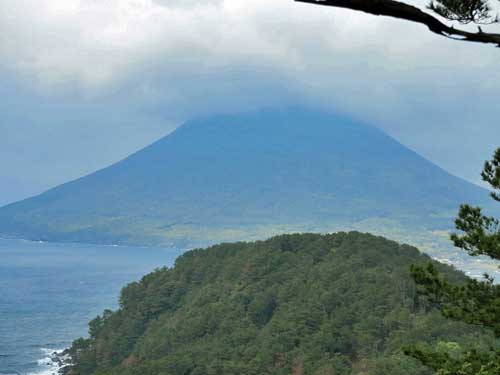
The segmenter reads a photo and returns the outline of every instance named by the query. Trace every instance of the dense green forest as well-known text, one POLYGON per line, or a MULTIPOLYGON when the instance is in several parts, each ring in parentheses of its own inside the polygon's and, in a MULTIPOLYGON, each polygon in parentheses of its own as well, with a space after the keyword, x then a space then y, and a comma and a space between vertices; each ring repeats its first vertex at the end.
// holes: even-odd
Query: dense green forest
MULTIPOLYGON (((207 249, 189 251, 179 258, 172 269, 160 269, 125 287, 120 298, 120 307, 116 312, 106 311, 89 324, 89 338, 76 340, 69 351, 73 360, 73 367, 68 373, 83 375, 255 375, 266 374, 325 375, 330 374, 423 375, 432 373, 415 360, 402 354, 405 346, 417 343, 423 348, 428 345, 453 355, 463 347, 487 348, 494 343, 494 338, 479 328, 447 320, 425 300, 418 296, 415 285, 410 276, 410 264, 425 264, 431 260, 415 248, 371 235, 352 232, 326 235, 312 234, 284 235, 252 243, 221 244, 207 249)), ((463 283, 464 275, 447 266, 434 263, 454 283, 463 283)))

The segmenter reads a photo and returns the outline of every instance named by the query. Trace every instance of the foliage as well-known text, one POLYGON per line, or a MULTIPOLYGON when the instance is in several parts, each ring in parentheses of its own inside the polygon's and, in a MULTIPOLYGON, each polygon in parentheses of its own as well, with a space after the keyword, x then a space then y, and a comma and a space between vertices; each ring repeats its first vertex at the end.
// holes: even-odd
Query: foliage
POLYGON ((479 351, 474 349, 464 352, 462 348, 457 344, 453 342, 441 342, 435 348, 431 348, 419 345, 415 346, 408 350, 408 354, 416 358, 429 367, 437 370, 437 375, 498 375, 500 372, 500 351, 479 351))
MULTIPOLYGON (((71 374, 92 375, 250 375, 265 374, 282 375, 359 374, 382 375, 429 375, 429 370, 415 360, 404 355, 400 349, 404 344, 425 341, 429 346, 441 342, 456 342, 459 346, 479 345, 487 347, 493 344, 493 337, 463 323, 449 321, 418 296, 409 271, 410 264, 426 264, 430 259, 414 248, 371 235, 352 232, 328 235, 308 234, 286 235, 252 243, 221 244, 207 249, 187 252, 177 260, 174 268, 157 270, 123 289, 120 299, 120 309, 112 314, 108 312, 90 323, 90 338, 76 340, 70 351, 74 364, 71 374)), ((448 267, 434 262, 436 268, 457 283, 464 282, 466 277, 448 267)))
POLYGON ((489 0, 440 0, 438 1, 431 1, 429 8, 441 16, 450 20, 459 22, 464 24, 471 23, 481 24, 498 22, 498 17, 496 16, 492 17, 491 12, 493 11, 489 0))
MULTIPOLYGON (((445 317, 455 320, 488 328, 492 330, 497 339, 496 345, 483 351, 471 350, 466 350, 458 356, 453 357, 438 350, 422 349, 415 347, 407 348, 407 353, 420 360, 425 364, 436 370, 438 374, 463 374, 498 375, 500 371, 500 317, 500 285, 494 283, 493 279, 486 275, 483 281, 469 280, 463 285, 457 285, 446 280, 433 265, 429 263, 428 267, 412 266, 412 275, 419 287, 420 293, 426 296, 430 302, 439 307, 445 317)), ((500 227, 497 219, 483 214, 481 208, 462 204, 456 222, 456 227, 462 232, 450 235, 452 240, 456 246, 466 251, 472 256, 485 255, 496 260, 500 260, 500 227)), ((493 190, 490 194, 494 200, 499 201, 500 179, 500 148, 494 154, 492 161, 486 162, 482 174, 483 179, 490 184, 493 190)))

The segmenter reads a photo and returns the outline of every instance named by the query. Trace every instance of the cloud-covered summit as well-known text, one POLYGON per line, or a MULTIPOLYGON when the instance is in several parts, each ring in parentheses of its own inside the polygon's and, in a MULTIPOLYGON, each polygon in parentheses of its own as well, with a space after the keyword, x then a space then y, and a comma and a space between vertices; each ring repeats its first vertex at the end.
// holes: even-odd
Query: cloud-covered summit
MULTIPOLYGON (((51 154, 66 136, 76 150, 93 149, 93 162, 83 166, 78 151, 66 158, 50 157, 69 164, 60 170, 70 169, 77 173, 88 172, 100 163, 106 164, 163 134, 182 121, 202 114, 294 104, 310 104, 336 110, 379 126, 403 142, 451 171, 475 180, 482 160, 496 147, 500 136, 495 122, 500 113, 496 104, 500 82, 497 48, 450 41, 430 34, 421 26, 344 10, 299 4, 291 0, 62 0, 3 0, 0 5, 0 74, 1 94, 9 97, 8 103, 0 104, 4 117, 0 124, 2 160, 13 159, 12 149, 25 148, 37 162, 40 154, 51 154), (37 134, 39 138, 19 137, 19 123, 23 124, 23 134, 37 134), (114 136, 117 132, 123 134, 119 144, 114 136), (460 142, 462 157, 455 151, 460 142), (74 131, 84 134, 75 139, 74 131), (25 139, 16 146, 15 139, 25 139)), ((11 173, 26 173, 28 163, 23 163, 11 173)))

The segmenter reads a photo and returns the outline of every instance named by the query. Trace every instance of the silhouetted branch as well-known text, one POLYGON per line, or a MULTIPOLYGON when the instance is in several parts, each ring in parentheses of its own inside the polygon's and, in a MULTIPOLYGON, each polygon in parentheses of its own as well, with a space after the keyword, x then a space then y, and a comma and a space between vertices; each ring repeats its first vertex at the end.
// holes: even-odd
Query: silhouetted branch
POLYGON ((334 7, 345 8, 363 12, 379 16, 387 16, 422 24, 428 27, 429 30, 437 34, 451 39, 471 42, 495 44, 500 48, 500 34, 483 32, 480 28, 476 33, 454 28, 443 23, 438 19, 431 15, 414 6, 397 1, 391 0, 294 0, 299 2, 334 7))

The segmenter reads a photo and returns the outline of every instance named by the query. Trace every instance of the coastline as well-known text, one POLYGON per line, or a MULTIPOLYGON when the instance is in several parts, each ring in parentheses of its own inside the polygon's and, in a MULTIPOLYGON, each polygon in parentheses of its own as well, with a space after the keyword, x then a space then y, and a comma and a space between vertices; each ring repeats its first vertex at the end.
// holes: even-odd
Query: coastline
POLYGON ((51 357, 53 353, 69 347, 74 339, 88 335, 88 322, 107 309, 116 309, 121 289, 129 283, 139 280, 145 275, 158 268, 171 267, 182 251, 162 248, 143 248, 100 246, 81 244, 40 243, 29 241, 8 239, 0 241, 0 284, 2 288, 2 296, 0 300, 0 369, 1 375, 58 375, 63 364, 51 357))
POLYGON ((26 373, 25 375, 61 375, 66 374, 69 370, 70 362, 70 358, 66 351, 69 349, 61 349, 39 348, 42 353, 43 357, 37 360, 38 368, 31 372, 26 373))
POLYGON ((167 245, 163 244, 153 245, 155 244, 140 244, 112 243, 89 242, 67 241, 58 241, 46 240, 23 238, 24 237, 7 236, 0 234, 0 241, 17 241, 38 244, 65 245, 97 246, 109 247, 132 248, 142 248, 169 249, 180 250, 189 249, 193 249, 196 247, 190 247, 186 248, 184 247, 174 246, 174 244, 167 245))

